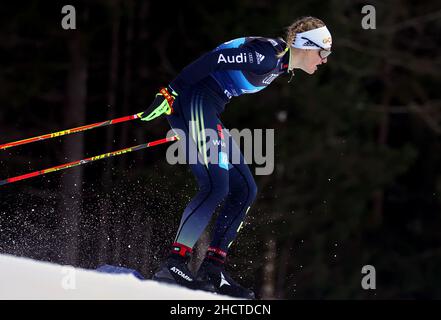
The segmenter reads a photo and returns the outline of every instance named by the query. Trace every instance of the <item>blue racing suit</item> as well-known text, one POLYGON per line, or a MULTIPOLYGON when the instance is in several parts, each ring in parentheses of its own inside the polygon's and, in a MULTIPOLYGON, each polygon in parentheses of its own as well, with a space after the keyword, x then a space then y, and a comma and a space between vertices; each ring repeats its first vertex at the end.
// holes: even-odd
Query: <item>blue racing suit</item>
POLYGON ((278 76, 287 72, 288 64, 288 53, 278 59, 277 54, 285 49, 286 43, 281 39, 274 39, 259 37, 245 37, 226 42, 205 54, 183 69, 177 77, 170 83, 170 87, 179 94, 173 105, 174 112, 166 117, 171 127, 185 133, 185 138, 180 140, 180 147, 184 148, 187 159, 199 185, 199 190, 184 211, 176 237, 174 246, 191 250, 210 221, 213 214, 218 206, 222 205, 216 220, 214 232, 210 246, 226 252, 239 231, 242 222, 256 196, 257 188, 252 175, 238 147, 220 120, 220 115, 229 101, 234 96, 257 92, 265 88, 278 76), (210 139, 205 133, 210 129, 218 133, 216 139, 210 139), (196 152, 201 160, 194 163, 190 159, 196 152), (213 160, 213 156, 219 161, 207 161, 207 157, 213 160), (233 154, 239 155, 234 162, 233 154))

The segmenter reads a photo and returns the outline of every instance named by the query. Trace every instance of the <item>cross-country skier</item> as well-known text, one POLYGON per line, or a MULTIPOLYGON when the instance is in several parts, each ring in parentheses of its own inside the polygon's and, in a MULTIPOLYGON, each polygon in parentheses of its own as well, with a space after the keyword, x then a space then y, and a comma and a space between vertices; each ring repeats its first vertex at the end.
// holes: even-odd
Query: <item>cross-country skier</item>
POLYGON ((300 69, 311 75, 317 70, 317 66, 327 62, 327 58, 331 52, 332 37, 329 31, 322 21, 314 17, 301 17, 289 26, 285 38, 244 37, 226 42, 205 54, 183 69, 179 75, 166 87, 161 89, 148 109, 141 114, 142 120, 149 121, 164 114, 172 128, 185 133, 185 137, 181 137, 181 146, 187 150, 187 160, 194 152, 203 160, 193 161, 190 165, 199 185, 199 191, 185 209, 174 241, 167 259, 152 279, 175 283, 191 288, 209 290, 232 296, 253 299, 254 293, 233 280, 224 268, 228 250, 256 196, 257 188, 254 179, 237 146, 220 120, 220 115, 231 98, 246 93, 254 93, 266 88, 277 76, 300 69), (217 206, 223 204, 216 221, 213 236, 206 255, 197 274, 193 275, 187 266, 194 246, 208 224, 217 206), (218 161, 208 161, 207 148, 207 136, 203 133, 211 129, 218 133, 218 161), (231 161, 234 153, 239 154, 239 161, 231 161))

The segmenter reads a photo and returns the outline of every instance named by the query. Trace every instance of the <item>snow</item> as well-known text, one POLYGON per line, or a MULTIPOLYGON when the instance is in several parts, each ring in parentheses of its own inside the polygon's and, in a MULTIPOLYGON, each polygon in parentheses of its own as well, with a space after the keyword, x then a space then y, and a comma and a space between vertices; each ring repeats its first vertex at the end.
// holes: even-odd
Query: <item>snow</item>
POLYGON ((140 280, 130 274, 106 274, 95 271, 65 266, 8 255, 0 255, 0 300, 13 300, 17 299, 30 300, 133 300, 196 300, 231 299, 231 297, 223 296, 197 290, 192 290, 177 286, 159 283, 149 280, 140 280))

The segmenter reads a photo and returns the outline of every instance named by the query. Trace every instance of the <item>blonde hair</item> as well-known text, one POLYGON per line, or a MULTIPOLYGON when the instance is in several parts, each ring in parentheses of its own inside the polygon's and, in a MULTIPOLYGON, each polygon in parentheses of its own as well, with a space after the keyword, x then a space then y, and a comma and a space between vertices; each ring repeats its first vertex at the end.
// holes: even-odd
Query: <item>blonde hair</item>
POLYGON ((310 16, 305 16, 299 18, 293 22, 290 26, 286 28, 286 37, 285 35, 286 46, 285 50, 278 53, 277 58, 283 57, 295 40, 297 33, 299 33, 315 29, 321 27, 325 26, 324 22, 317 18, 310 16))

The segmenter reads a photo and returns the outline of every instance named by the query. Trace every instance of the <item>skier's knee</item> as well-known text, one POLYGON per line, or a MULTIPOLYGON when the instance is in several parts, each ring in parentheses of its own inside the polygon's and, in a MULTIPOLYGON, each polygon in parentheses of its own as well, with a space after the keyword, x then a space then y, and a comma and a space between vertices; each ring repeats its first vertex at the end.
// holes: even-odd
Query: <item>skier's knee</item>
POLYGON ((215 184, 205 184, 200 186, 199 192, 214 200, 219 203, 223 201, 227 196, 229 192, 229 187, 228 182, 218 182, 215 184))
POLYGON ((228 196, 229 192, 229 187, 228 183, 219 183, 213 186, 213 193, 218 199, 220 203, 222 201, 228 196))
POLYGON ((241 203, 247 203, 248 206, 252 204, 254 201, 257 195, 258 190, 257 187, 256 183, 252 180, 247 180, 242 184, 234 186, 230 191, 229 197, 230 195, 230 197, 235 199, 241 203))

